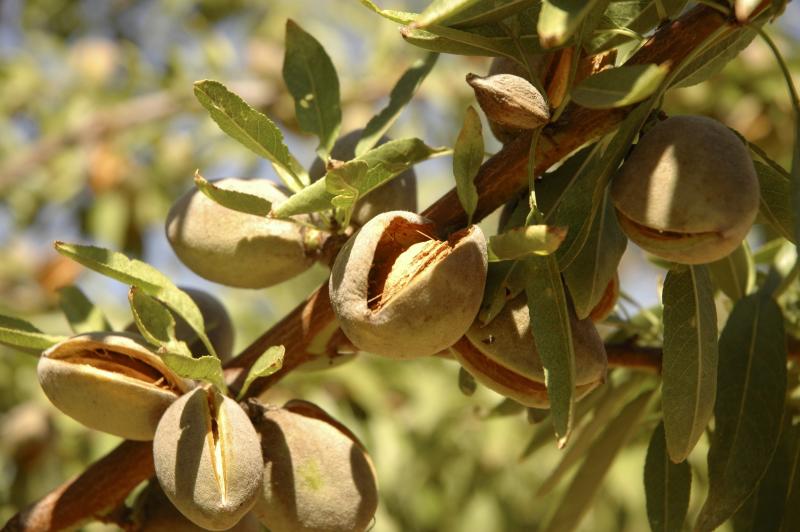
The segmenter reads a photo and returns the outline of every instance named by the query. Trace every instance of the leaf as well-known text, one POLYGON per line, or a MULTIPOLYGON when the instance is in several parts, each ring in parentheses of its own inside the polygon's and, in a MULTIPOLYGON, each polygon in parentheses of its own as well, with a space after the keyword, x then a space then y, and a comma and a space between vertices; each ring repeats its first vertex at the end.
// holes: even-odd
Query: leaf
POLYGON ((472 56, 503 56, 513 58, 518 58, 518 52, 513 40, 507 37, 492 38, 443 26, 429 26, 425 30, 406 27, 401 28, 400 32, 403 39, 413 45, 434 52, 472 56))
POLYGON ((574 465, 580 462, 597 437, 608 425, 631 397, 632 393, 641 390, 642 379, 634 377, 614 388, 610 388, 599 401, 593 412, 592 418, 581 427, 579 432, 572 439, 559 463, 545 479, 540 486, 536 493, 537 497, 545 496, 553 490, 574 465))
POLYGON ((475 392, 477 388, 477 384, 473 376, 464 368, 460 366, 458 377, 458 383, 460 391, 466 396, 472 396, 475 392))
POLYGON ((190 296, 175 286, 173 282, 154 267, 136 259, 130 259, 121 253, 98 247, 67 243, 56 241, 55 248, 59 253, 95 271, 125 284, 135 286, 148 295, 164 303, 179 316, 184 319, 212 355, 217 355, 205 332, 202 314, 190 296))
POLYGON ((498 0, 494 2, 480 2, 460 14, 447 22, 448 26, 460 28, 468 28, 488 25, 489 24, 501 22, 511 16, 529 9, 533 11, 531 19, 535 21, 538 17, 538 13, 540 0, 498 0))
MULTIPOLYGON (((362 197, 374 189, 408 169, 412 165, 444 152, 444 148, 430 148, 419 139, 411 138, 388 141, 344 164, 359 166, 355 161, 362 161, 366 163, 368 168, 365 176, 357 183, 347 182, 358 190, 358 197, 362 197)), ((273 211, 274 216, 282 218, 298 214, 313 212, 330 208, 334 195, 329 192, 326 187, 326 179, 320 179, 304 189, 290 197, 273 211)))
POLYGON ((221 362, 219 358, 211 355, 194 358, 170 352, 166 352, 158 354, 169 368, 180 376, 189 379, 206 381, 214 385, 222 392, 227 393, 221 362))
POLYGON ((289 151, 284 141, 282 133, 274 123, 263 114, 252 108, 237 95, 230 91, 220 82, 209 80, 203 80, 194 83, 194 93, 199 102, 207 109, 212 119, 217 123, 221 130, 258 155, 269 160, 276 166, 297 179, 299 165, 289 151))
POLYGON ((270 213, 272 206, 271 202, 259 196, 234 190, 225 189, 216 185, 202 177, 197 171, 194 177, 194 182, 198 189, 207 197, 216 203, 226 208, 248 214, 259 216, 266 216, 270 213))
POLYGON ((46 334, 27 321, 10 316, 0 315, 0 343, 14 347, 39 351, 45 350, 53 345, 66 339, 66 337, 46 334))
POLYGON ((285 353, 285 349, 282 344, 277 346, 272 346, 256 360, 250 369, 238 395, 238 401, 245 397, 250 386, 257 378, 266 377, 273 374, 282 368, 285 353))
POLYGON ((435 65, 438 54, 430 52, 425 59, 415 62, 401 77, 393 88, 389 96, 389 102, 385 108, 368 122, 356 146, 355 151, 356 156, 362 155, 377 144, 380 139, 396 120, 402 110, 411 100, 416 91, 435 65))
POLYGON ((663 325, 664 333, 662 368, 662 405, 668 453, 672 461, 677 463, 685 460, 703 433, 713 413, 717 387, 717 366, 718 362, 717 323, 712 282, 707 268, 701 264, 668 271, 664 285, 662 298, 664 307, 663 325))
POLYGON ((285 54, 283 68, 283 76, 286 84, 295 101, 295 113, 301 129, 316 135, 321 139, 316 152, 322 160, 326 160, 338 135, 342 117, 340 103, 339 81, 334 65, 322 45, 313 37, 290 19, 286 23, 285 54))
POLYGON ((176 321, 168 309, 156 299, 146 294, 133 285, 129 290, 128 298, 134 321, 141 334, 147 341, 161 349, 185 356, 193 356, 184 342, 177 340, 175 332, 176 321))
POLYGON ((562 227, 543 225, 530 225, 511 229, 505 232, 490 237, 489 242, 490 254, 494 260, 511 260, 523 258, 532 255, 542 256, 551 254, 557 249, 566 236, 566 229, 562 227))
POLYGON ((112 327, 103 313, 101 309, 94 305, 76 285, 69 285, 59 289, 59 305, 67 320, 73 332, 77 334, 92 332, 111 331, 112 327))
POLYGON ((466 112, 463 125, 455 142, 453 157, 453 173, 455 177, 457 194, 460 202, 466 213, 470 224, 478 202, 478 194, 474 181, 484 157, 484 146, 482 128, 480 119, 473 106, 469 106, 466 112))
POLYGON ((667 66, 654 64, 642 64, 638 65, 622 66, 604 70, 587 78, 572 89, 571 98, 580 105, 589 108, 598 109, 622 107, 642 101, 654 93, 658 88, 668 72, 667 66))
POLYGON ((786 178, 772 167, 759 161, 753 161, 759 181, 760 191, 760 213, 779 234, 794 243, 794 217, 792 208, 791 181, 786 178))
POLYGON ((668 18, 680 13, 687 4, 687 0, 636 0, 632 1, 614 1, 610 3, 606 10, 602 21, 594 35, 587 45, 591 55, 616 47, 631 38, 611 30, 625 29, 635 34, 644 35, 657 26, 662 22, 659 6, 660 4, 668 18))
POLYGON ((719 341, 720 355, 717 396, 714 414, 715 427, 708 456, 709 492, 697 521, 696 530, 712 530, 732 516, 751 494, 766 471, 779 440, 786 384, 786 343, 783 319, 780 308, 768 295, 760 292, 743 298, 736 303, 723 331, 719 341))
POLYGON ((341 225, 346 227, 350 222, 351 215, 360 196, 359 191, 365 181, 369 167, 365 161, 353 160, 328 171, 325 178, 327 192, 332 195, 331 205, 337 209, 337 219, 341 225))
POLYGON ((725 65, 739 55, 740 52, 750 44, 757 34, 755 30, 745 26, 739 26, 737 30, 722 38, 716 43, 703 52, 681 70, 672 84, 673 88, 687 87, 697 84, 720 72, 725 65))
POLYGON ((402 24, 410 24, 418 17, 417 13, 380 9, 375 3, 370 0, 360 0, 361 4, 374 12, 391 21, 402 24))
POLYGON ((664 426, 663 422, 658 425, 651 438, 647 451, 644 473, 644 483, 648 518, 652 532, 671 532, 677 530, 682 530, 688 509, 692 481, 691 470, 688 462, 675 463, 671 461, 667 452, 664 426))
POLYGON ((606 191, 602 207, 598 209, 589 231, 586 243, 570 265, 563 271, 565 280, 579 319, 586 318, 601 300, 609 283, 616 274, 618 266, 627 245, 627 238, 620 229, 613 206, 606 191))
POLYGON ((525 265, 527 277, 526 292, 530 316, 530 327, 545 373, 545 382, 551 406, 551 413, 559 448, 563 448, 572 432, 574 409, 575 370, 574 349, 569 308, 557 264, 553 256, 540 257, 533 256, 526 258, 525 265))
POLYGON ((565 44, 578 29, 581 23, 597 2, 597 0, 543 0, 537 26, 540 42, 544 48, 551 48, 565 44))
POLYGON ((788 484, 789 488, 785 496, 784 514, 781 532, 788 532, 800 529, 800 426, 796 425, 792 425, 791 429, 791 434, 788 447, 789 463, 787 469, 789 473, 788 478, 788 484))
POLYGON ((483 324, 488 324, 498 315, 505 305, 506 301, 510 300, 511 296, 509 292, 508 281, 513 269, 522 269, 522 264, 518 261, 500 261, 489 263, 486 283, 480 311, 478 317, 483 324))
POLYGON ((743 241, 739 247, 727 256, 707 265, 715 285, 734 302, 747 295, 753 288, 755 284, 755 264, 747 242, 743 241))
POLYGON ((433 0, 420 14, 415 21, 413 25, 417 27, 424 27, 429 25, 440 24, 444 21, 460 13, 476 4, 480 0, 433 0))
POLYGON ((546 532, 566 532, 574 530, 588 510, 616 456, 630 438, 639 428, 639 423, 648 406, 653 391, 646 391, 638 396, 626 406, 614 420, 610 422, 603 432, 593 443, 586 454, 585 458, 566 490, 547 526, 542 529, 546 532))

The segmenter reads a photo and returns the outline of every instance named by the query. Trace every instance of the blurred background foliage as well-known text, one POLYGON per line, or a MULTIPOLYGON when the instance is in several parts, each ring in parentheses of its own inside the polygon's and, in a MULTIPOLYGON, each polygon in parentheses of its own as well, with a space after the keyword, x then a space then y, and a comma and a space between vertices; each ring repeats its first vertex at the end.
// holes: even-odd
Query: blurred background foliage
MULTIPOLYGON (((327 272, 320 266, 279 287, 256 291, 223 288, 204 281, 181 266, 165 241, 162 225, 171 202, 191 185, 195 168, 211 179, 229 176, 276 178, 271 167, 221 132, 192 97, 192 82, 205 77, 220 80, 279 123, 291 149, 305 165, 313 160, 315 140, 299 134, 291 98, 281 80, 285 20, 292 17, 324 44, 340 74, 343 102, 343 133, 361 126, 385 104, 391 87, 406 68, 425 53, 404 43, 394 25, 363 8, 357 0, 269 2, 206 0, 6 0, 0 3, 0 313, 22 317, 51 333, 68 334, 68 325, 58 310, 58 288, 75 282, 106 312, 121 330, 130 321, 124 286, 84 270, 53 252, 53 240, 90 242, 145 259, 183 285, 207 289, 223 299, 237 326, 237 349, 247 345, 326 279, 327 272)), ((265 395, 276 404, 295 397, 313 400, 353 429, 370 449, 378 470, 381 498, 374 531, 530 531, 552 511, 566 483, 545 497, 535 493, 559 459, 548 422, 535 424, 484 387, 469 399, 459 392, 457 365, 441 358, 398 363, 366 356, 325 372, 297 372, 265 395), (538 451, 529 458, 521 458, 530 441, 538 451)), ((39 391, 34 357, 0 347, 0 523, 118 444, 116 438, 87 430, 54 410, 39 391)), ((740 57, 706 83, 669 93, 664 110, 671 114, 692 113, 716 117, 762 147, 773 158, 788 167, 793 137, 792 113, 783 80, 766 46, 757 39, 740 57)), ((392 137, 418 136, 431 146, 452 145, 473 94, 463 79, 467 72, 485 73, 489 59, 443 56, 391 133, 392 137)), ((641 473, 651 426, 646 427, 618 459, 580 530, 647 530, 641 473)), ((629 309, 657 304, 659 271, 631 244, 620 268, 622 287, 634 300, 629 309)), ((422 209, 453 186, 449 159, 436 159, 420 165, 420 205, 422 209)), ((795 36, 800 35, 800 6, 792 2, 778 25, 771 28, 794 72, 800 72, 795 36)), ((696 469, 690 515, 697 510, 705 466, 696 469)), ((419 12, 428 2, 394 0, 380 5, 419 12)), ((702 442, 689 461, 700 467, 707 448, 702 442)), ((482 224, 492 234, 496 223, 494 215, 482 224)), ((487 136, 487 150, 495 152, 500 144, 487 136)), ((621 371, 611 381, 628 377, 621 371)))

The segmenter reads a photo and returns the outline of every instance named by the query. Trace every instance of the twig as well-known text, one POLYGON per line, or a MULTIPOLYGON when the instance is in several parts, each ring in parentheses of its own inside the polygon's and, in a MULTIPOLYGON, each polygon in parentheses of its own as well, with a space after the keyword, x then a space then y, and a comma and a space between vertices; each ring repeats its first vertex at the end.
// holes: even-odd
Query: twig
MULTIPOLYGON (((37 531, 58 530, 74 526, 105 509, 116 507, 134 486, 152 474, 152 458, 147 444, 126 442, 74 480, 57 489, 9 521, 4 530, 37 531), (98 471, 104 472, 100 482, 98 471)), ((307 348, 316 335, 325 330, 335 319, 329 302, 326 283, 274 327, 263 334, 226 366, 226 376, 236 390, 244 377, 245 370, 270 346, 281 344, 286 347, 283 369, 269 377, 255 381, 249 391, 248 396, 258 395, 292 370, 310 359, 307 348)), ((547 127, 540 138, 536 155, 536 173, 540 174, 578 148, 614 130, 625 117, 627 109, 590 110, 571 104, 558 122, 547 127)), ((523 134, 483 164, 475 181, 479 195, 478 207, 474 217, 476 221, 482 219, 527 186, 528 149, 531 136, 523 134)), ((632 58, 630 63, 653 63, 676 65, 701 41, 728 21, 714 10, 699 5, 671 24, 660 28, 632 58)), ((422 213, 444 229, 455 229, 465 226, 467 219, 453 189, 422 213)), ((633 348, 626 354, 611 348, 611 363, 622 363, 626 356, 637 361, 638 367, 656 368, 654 352, 641 353, 633 348)), ((736 25, 728 24, 731 31, 736 30, 736 25)), ((770 3, 765 1, 762 8, 770 3)))

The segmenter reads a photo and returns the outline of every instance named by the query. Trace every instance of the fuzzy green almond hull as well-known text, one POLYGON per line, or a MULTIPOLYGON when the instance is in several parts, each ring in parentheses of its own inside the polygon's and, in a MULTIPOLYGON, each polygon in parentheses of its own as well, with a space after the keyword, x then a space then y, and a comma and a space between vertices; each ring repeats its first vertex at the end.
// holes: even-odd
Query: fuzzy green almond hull
POLYGON ((144 340, 133 335, 118 333, 93 333, 73 337, 53 346, 42 354, 36 369, 41 387, 51 402, 64 413, 90 428, 132 440, 152 440, 160 418, 170 405, 192 386, 165 366, 159 357, 144 347, 144 340))
MULTIPOLYGON (((189 268, 203 278, 227 286, 256 289, 275 285, 299 275, 314 263, 313 253, 307 249, 307 228, 296 221, 269 218, 238 212, 221 206, 195 188, 186 192, 170 209, 166 223, 167 238, 179 259, 189 268)), ((286 195, 267 179, 248 180, 229 178, 212 182, 215 186, 263 197, 276 206, 286 200, 286 195)))
POLYGON ((304 401, 291 401, 282 408, 270 407, 250 403, 252 419, 261 438, 265 463, 263 488, 253 510, 264 525, 274 532, 364 532, 371 524, 378 505, 378 496, 375 470, 369 455, 354 435, 317 406, 304 401))

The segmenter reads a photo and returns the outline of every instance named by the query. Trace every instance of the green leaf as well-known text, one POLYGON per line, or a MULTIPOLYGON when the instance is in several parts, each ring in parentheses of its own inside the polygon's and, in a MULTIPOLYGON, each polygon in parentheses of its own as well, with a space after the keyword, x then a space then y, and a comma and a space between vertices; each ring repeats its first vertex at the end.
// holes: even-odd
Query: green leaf
POLYGON ((727 256, 707 265, 715 285, 734 302, 746 296, 755 287, 755 264, 747 242, 743 241, 739 247, 727 256))
POLYGON ((478 202, 478 195, 474 180, 484 159, 484 146, 482 128, 480 118, 473 106, 469 106, 466 112, 463 125, 455 142, 453 157, 453 172, 455 177, 457 194, 460 202, 466 213, 470 224, 478 202))
POLYGON ((54 247, 59 253, 95 271, 125 284, 135 286, 149 296, 154 297, 165 304, 178 315, 184 319, 212 355, 217 355, 205 332, 202 314, 190 296, 175 286, 170 279, 152 266, 136 259, 130 259, 123 254, 99 247, 65 243, 57 240, 54 247))
POLYGON ((621 107, 642 101, 654 93, 658 88, 668 72, 667 66, 652 64, 642 64, 638 65, 622 66, 602 71, 587 78, 572 89, 571 98, 580 105, 588 108, 599 109, 621 107))
POLYGON ((27 321, 9 316, 0 315, 0 343, 14 347, 39 351, 47 349, 53 345, 66 339, 66 337, 46 334, 27 321))
POLYGON ((627 238, 620 229, 612 203, 607 192, 602 206, 597 212, 589 230, 586 243, 569 266, 564 271, 564 278, 576 310, 579 319, 585 319, 601 300, 609 283, 616 274, 618 266, 627 245, 627 238))
MULTIPOLYGON (((447 151, 443 148, 430 148, 417 138, 407 138, 389 141, 376 147, 346 163, 346 165, 361 166, 356 162, 361 161, 366 163, 368 168, 365 176, 357 183, 347 182, 358 190, 358 197, 362 197, 374 189, 408 169, 412 165, 447 151)), ((273 214, 281 218, 330 208, 334 195, 327 190, 326 179, 321 179, 292 196, 279 206, 275 208, 273 214)))
POLYGON ((760 213, 779 234, 794 243, 794 216, 792 208, 791 181, 771 166, 758 161, 753 161, 759 181, 760 189, 760 213))
POLYGON ((259 196, 234 190, 230 190, 220 187, 205 179, 196 171, 194 178, 194 183, 201 192, 210 199, 223 207, 244 213, 259 216, 266 216, 270 213, 272 206, 271 202, 259 196))
POLYGON ((202 380, 210 383, 217 387, 222 392, 227 393, 227 387, 224 381, 224 376, 220 359, 211 355, 194 358, 171 352, 166 352, 158 354, 169 368, 180 376, 186 378, 196 380, 202 380))
POLYGON ((299 180, 300 166, 290 153, 284 141, 282 133, 274 123, 263 114, 252 108, 237 95, 230 91, 221 83, 209 79, 194 83, 194 93, 199 102, 207 109, 212 119, 217 123, 221 130, 258 155, 271 161, 273 165, 299 180))
POLYGON ((393 22, 401 24, 411 24, 419 15, 416 13, 393 10, 387 10, 379 8, 375 3, 370 0, 360 0, 361 4, 372 11, 393 22))
POLYGON ((322 45, 313 37, 290 19, 286 22, 286 34, 283 76, 287 86, 295 101, 295 112, 301 129, 317 135, 321 141, 316 151, 322 160, 326 160, 338 135, 342 117, 340 103, 339 81, 334 65, 322 45))
POLYGON ((636 35, 644 35, 659 25, 662 21, 659 5, 662 7, 667 17, 672 17, 680 13, 687 4, 687 0, 635 0, 631 1, 612 1, 607 8, 595 34, 589 42, 588 49, 592 55, 616 47, 631 39, 626 35, 620 35, 616 30, 624 29, 636 35))
POLYGON ((246 377, 238 396, 239 401, 245 396, 250 386, 257 378, 266 377, 273 374, 282 368, 285 353, 285 349, 282 344, 277 346, 272 346, 257 359, 251 367, 246 377))
POLYGON ((566 451, 558 464, 542 483, 536 493, 537 497, 545 496, 553 490, 572 467, 585 457, 588 450, 597 437, 609 424, 631 398, 632 394, 641 390, 642 380, 636 376, 614 388, 609 389, 598 402, 593 411, 592 418, 582 426, 566 447, 566 451))
POLYGON ((414 26, 419 27, 424 27, 430 25, 439 24, 448 19, 460 13, 476 4, 480 0, 433 0, 425 10, 423 10, 414 22, 414 26))
POLYGON ((365 181, 369 167, 365 161, 353 160, 328 171, 325 178, 327 192, 332 195, 331 205, 337 209, 337 219, 343 227, 349 225, 351 215, 360 196, 359 191, 365 181))
POLYGON ((664 309, 663 323, 664 333, 662 368, 662 400, 667 447, 671 460, 677 463, 684 461, 703 434, 713 412, 717 386, 717 369, 719 352, 717 340, 717 322, 712 282, 707 268, 701 264, 668 271, 662 294, 664 309))
POLYGON ((646 391, 638 396, 626 406, 614 420, 610 422, 603 432, 593 443, 586 454, 584 460, 566 490, 547 526, 542 529, 546 532, 566 532, 576 529, 584 515, 591 507, 591 503, 598 491, 606 474, 620 451, 639 428, 639 423, 649 404, 653 391, 646 391))
POLYGON ((544 48, 551 48, 565 44, 578 29, 581 23, 599 0, 543 0, 537 26, 540 42, 544 48))
POLYGON ((779 440, 786 385, 786 360, 787 352, 783 317, 778 306, 768 295, 759 292, 739 300, 735 305, 720 338, 720 358, 717 397, 714 414, 715 427, 708 456, 709 492, 697 521, 696 528, 703 531, 712 530, 732 516, 751 494, 766 471, 779 440))
POLYGON ((551 406, 551 413, 559 447, 563 449, 573 428, 575 376, 575 359, 569 307, 556 260, 553 256, 540 257, 532 256, 525 260, 527 279, 526 291, 530 316, 530 327, 545 373, 545 382, 551 406))
POLYGON ((543 225, 530 225, 510 229, 508 231, 489 237, 490 260, 509 260, 520 259, 532 255, 542 256, 551 254, 557 249, 566 236, 566 229, 562 227, 543 225))
POLYGON ((468 28, 488 25, 501 22, 513 15, 520 13, 528 9, 532 10, 531 19, 535 21, 538 17, 538 12, 540 5, 540 0, 497 0, 494 2, 480 2, 456 16, 451 20, 446 21, 448 26, 460 28, 468 28))
POLYGON ((685 66, 677 76, 672 85, 674 87, 688 87, 704 81, 720 71, 729 62, 738 56, 740 52, 750 44, 757 34, 755 30, 745 26, 739 26, 737 30, 722 38, 685 66))
POLYGON ((380 139, 396 120, 402 110, 411 100, 416 91, 435 65, 438 55, 430 52, 425 59, 415 62, 401 77, 392 90, 389 96, 389 102, 385 108, 368 122, 356 146, 355 151, 356 156, 362 155, 377 144, 380 139))
POLYGON ((509 284, 509 279, 514 269, 523 270, 522 263, 518 261, 501 261, 489 263, 486 283, 480 311, 478 317, 482 323, 487 324, 493 320, 500 312, 503 308, 506 302, 511 299, 509 284))
POLYGON ((69 285, 59 289, 59 305, 67 320, 73 332, 77 334, 92 332, 109 331, 113 329, 101 309, 94 305, 78 287, 74 285, 69 285))
MULTIPOLYGON (((442 26, 429 26, 425 30, 406 27, 401 28, 401 35, 405 41, 415 46, 434 52, 472 56, 503 56, 513 58, 518 58, 519 53, 513 39, 506 37, 486 37, 481 35, 442 26)), ((530 40, 520 39, 523 44, 528 45, 530 40)))
POLYGON ((670 460, 667 450, 664 426, 663 422, 658 425, 651 438, 647 451, 644 473, 644 483, 648 518, 652 532, 670 532, 683 529, 683 525, 687 514, 691 488, 691 469, 688 462, 674 463, 670 460))
POLYGON ((167 308, 156 299, 146 294, 133 285, 129 290, 128 298, 134 321, 141 334, 147 341, 163 350, 173 352, 185 356, 193 356, 184 342, 177 340, 175 332, 176 321, 167 308))

